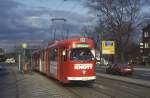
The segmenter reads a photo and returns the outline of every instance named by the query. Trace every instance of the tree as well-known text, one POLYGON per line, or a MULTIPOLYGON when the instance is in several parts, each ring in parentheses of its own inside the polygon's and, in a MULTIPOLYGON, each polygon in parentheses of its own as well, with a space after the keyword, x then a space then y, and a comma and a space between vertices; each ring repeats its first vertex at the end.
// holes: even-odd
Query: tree
POLYGON ((125 54, 127 47, 128 49, 128 44, 131 43, 131 40, 133 36, 134 31, 136 27, 136 19, 138 18, 140 5, 140 1, 138 0, 89 0, 88 2, 88 6, 95 12, 96 12, 98 19, 99 17, 99 22, 96 30, 97 30, 102 27, 104 28, 100 29, 101 30, 108 33, 103 34, 106 35, 108 38, 114 40, 116 43, 116 53, 115 57, 117 61, 117 62, 121 62, 125 60, 125 54))

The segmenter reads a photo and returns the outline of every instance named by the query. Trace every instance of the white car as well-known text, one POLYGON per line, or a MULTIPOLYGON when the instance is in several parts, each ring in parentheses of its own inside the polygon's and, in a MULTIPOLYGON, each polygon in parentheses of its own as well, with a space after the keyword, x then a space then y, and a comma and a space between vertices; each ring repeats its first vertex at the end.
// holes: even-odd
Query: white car
POLYGON ((7 58, 5 62, 11 64, 15 63, 15 59, 13 58, 8 58, 8 60, 7 58))

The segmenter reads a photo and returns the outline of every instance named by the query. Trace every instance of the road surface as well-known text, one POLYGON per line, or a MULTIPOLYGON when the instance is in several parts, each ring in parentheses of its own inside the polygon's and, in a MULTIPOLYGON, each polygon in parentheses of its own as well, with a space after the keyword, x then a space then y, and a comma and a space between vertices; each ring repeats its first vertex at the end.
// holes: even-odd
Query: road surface
POLYGON ((0 66, 2 66, 2 70, 0 70, 0 92, 0 98, 150 98, 150 92, 149 94, 150 88, 148 87, 132 84, 125 82, 115 80, 97 76, 97 78, 93 86, 89 86, 80 84, 63 85, 57 81, 53 79, 47 77, 38 73, 34 72, 31 74, 21 74, 17 72, 17 67, 16 65, 12 65, 1 63, 0 62, 0 66))
MULTIPOLYGON (((133 68, 135 69, 133 75, 124 76, 122 77, 127 77, 137 79, 145 80, 150 81, 150 69, 140 68, 133 68)), ((97 67, 96 70, 96 72, 101 73, 106 73, 107 74, 105 70, 107 68, 105 67, 97 67)))

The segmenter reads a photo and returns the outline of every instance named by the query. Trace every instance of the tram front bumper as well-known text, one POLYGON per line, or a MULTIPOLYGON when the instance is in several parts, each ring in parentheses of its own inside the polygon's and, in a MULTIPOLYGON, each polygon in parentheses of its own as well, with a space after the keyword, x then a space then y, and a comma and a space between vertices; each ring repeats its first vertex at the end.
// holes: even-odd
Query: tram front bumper
POLYGON ((82 81, 95 80, 96 78, 96 76, 88 76, 84 77, 67 77, 67 80, 74 81, 82 81))

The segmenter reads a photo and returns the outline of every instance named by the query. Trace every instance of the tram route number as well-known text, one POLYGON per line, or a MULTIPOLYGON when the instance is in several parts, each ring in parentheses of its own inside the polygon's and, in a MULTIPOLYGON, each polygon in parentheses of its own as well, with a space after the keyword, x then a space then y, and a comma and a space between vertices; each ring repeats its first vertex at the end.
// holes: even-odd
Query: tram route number
POLYGON ((86 69, 92 69, 93 65, 91 64, 75 64, 74 67, 75 70, 86 69))

